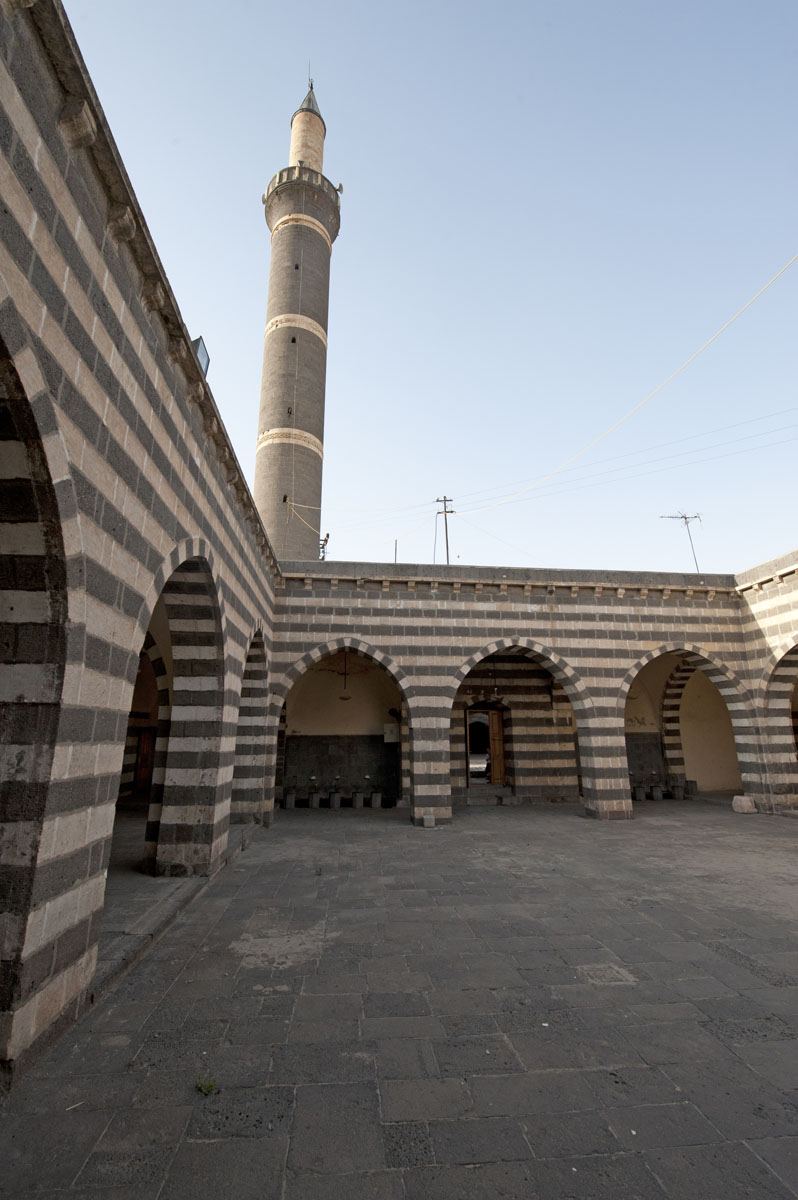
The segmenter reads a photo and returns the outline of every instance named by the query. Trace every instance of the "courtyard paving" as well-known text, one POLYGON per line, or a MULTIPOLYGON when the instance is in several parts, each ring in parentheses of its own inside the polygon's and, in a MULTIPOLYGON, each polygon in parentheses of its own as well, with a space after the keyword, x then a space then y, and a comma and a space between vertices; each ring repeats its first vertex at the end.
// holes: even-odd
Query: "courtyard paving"
POLYGON ((416 830, 402 813, 286 811, 183 909, 153 947, 87 1016, 17 1081, 0 1117, 3 1194, 109 1200, 233 1197, 237 1200, 535 1200, 721 1200, 798 1197, 798 822, 696 804, 648 803, 627 823, 592 822, 568 812, 521 808, 462 811, 448 829, 416 830))

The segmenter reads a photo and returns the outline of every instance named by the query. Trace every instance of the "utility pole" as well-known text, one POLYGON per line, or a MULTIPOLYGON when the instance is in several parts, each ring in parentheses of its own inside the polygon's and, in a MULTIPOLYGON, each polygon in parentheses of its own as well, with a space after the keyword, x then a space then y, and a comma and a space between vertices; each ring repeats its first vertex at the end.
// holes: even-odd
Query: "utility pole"
POLYGON ((692 521, 696 519, 701 521, 701 514, 686 515, 684 512, 680 512, 672 515, 662 515, 660 519, 675 519, 683 522, 687 532, 695 564, 696 572, 700 572, 693 542, 689 526, 692 521))
POLYGON ((437 498, 435 502, 443 504, 443 509, 436 515, 444 515, 445 527, 446 555, 446 564, 450 564, 448 529, 448 515, 454 515, 454 510, 448 509, 447 506, 451 502, 452 498, 447 498, 444 494, 444 498, 437 498))

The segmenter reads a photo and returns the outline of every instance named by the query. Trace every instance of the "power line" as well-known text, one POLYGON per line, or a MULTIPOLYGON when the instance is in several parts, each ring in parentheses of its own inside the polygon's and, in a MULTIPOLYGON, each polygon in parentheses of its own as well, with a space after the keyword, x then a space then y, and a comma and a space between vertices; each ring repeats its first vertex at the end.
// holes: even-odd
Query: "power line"
MULTIPOLYGON (((522 497, 507 503, 522 503, 533 500, 546 500, 552 497, 580 491, 592 488, 627 482, 639 478, 647 478, 654 474, 669 472, 674 469, 672 464, 612 479, 590 479, 586 482, 575 481, 549 485, 553 489, 545 492, 541 491, 532 496, 522 497)), ((751 453, 753 449, 760 450, 776 446, 780 447, 798 440, 798 436, 766 444, 753 448, 747 448, 705 458, 698 458, 679 465, 681 467, 690 467, 751 453)), ((480 510, 466 510, 467 513, 480 510)), ((645 464, 634 464, 635 467, 645 464)))
MULTIPOLYGON (((665 441, 601 459, 593 460, 593 467, 646 453, 652 450, 659 450, 686 442, 699 440, 718 433, 769 420, 773 418, 798 411, 798 407, 792 406, 769 413, 718 427, 714 427, 704 431, 665 441)), ((501 485, 496 485, 468 493, 460 493, 461 499, 468 500, 474 497, 484 496, 507 486, 513 487, 528 482, 529 477, 501 485)), ((747 437, 765 436, 774 430, 766 430, 759 434, 751 434, 747 437)), ((727 443, 714 443, 700 449, 709 449, 716 445, 727 443)), ((579 468, 565 468, 564 473, 579 468)), ((694 452, 685 449, 685 454, 694 452)), ((635 466, 640 464, 629 464, 635 466)))
MULTIPOLYGON (((663 462, 671 462, 676 459, 735 444, 755 438, 796 429, 798 425, 792 423, 781 427, 720 442, 712 443, 706 446, 662 456, 586 474, 570 480, 562 481, 565 489, 570 484, 579 484, 603 476, 618 474, 617 482, 621 482, 624 478, 633 478, 638 476, 623 475, 618 473, 637 469, 643 466, 652 465, 663 462)), ((482 510, 478 507, 473 509, 464 509, 465 513, 482 510)), ((541 490, 557 484, 542 484, 541 490)), ((768 446, 780 443, 764 443, 768 446)), ((761 447, 750 447, 752 451, 761 447)), ((702 461, 694 459, 690 462, 702 461)))
MULTIPOLYGON (((522 493, 509 503, 520 503, 547 495, 560 494, 592 485, 593 481, 604 482, 619 482, 640 477, 640 468, 666 462, 673 463, 675 468, 692 465, 724 456, 702 457, 689 457, 699 455, 705 456, 707 451, 795 429, 796 423, 786 425, 718 442, 712 442, 705 446, 685 449, 676 453, 624 464, 542 484, 533 495, 522 493), (614 474, 616 479, 601 479, 600 477, 614 474), (684 463, 674 463, 679 459, 684 459, 684 463)), ((338 529, 340 534, 377 527, 395 518, 390 515, 370 521, 345 524, 338 529)), ((662 443, 664 447, 706 436, 715 431, 710 430, 700 435, 694 435, 662 443)), ((641 450, 599 461, 610 463, 621 459, 641 454, 657 447, 647 447, 641 450)), ((408 536, 427 524, 427 516, 408 530, 402 531, 401 536, 408 536)), ((766 442, 759 446, 749 447, 744 453, 783 444, 784 440, 777 442, 766 442)), ((721 427, 717 431, 736 428, 760 420, 756 418, 750 421, 740 422, 721 427)), ((482 510, 482 506, 457 510, 460 517, 482 510)), ((797 410, 793 407, 779 412, 793 412, 797 410)), ((781 415, 777 411, 768 417, 781 415)))
POLYGON ((744 305, 731 317, 708 339, 662 382, 622 416, 578 452, 519 492, 490 504, 484 505, 469 511, 481 511, 508 503, 520 495, 537 487, 541 484, 559 473, 586 454, 639 411, 700 356, 707 349, 762 296, 798 259, 797 253, 744 305))

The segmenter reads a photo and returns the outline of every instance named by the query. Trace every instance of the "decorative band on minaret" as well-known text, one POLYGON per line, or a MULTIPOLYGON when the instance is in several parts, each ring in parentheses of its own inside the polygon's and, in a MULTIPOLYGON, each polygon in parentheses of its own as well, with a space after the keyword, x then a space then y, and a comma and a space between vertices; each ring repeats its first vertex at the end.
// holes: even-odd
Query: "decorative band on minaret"
POLYGON ((267 224, 271 234, 271 255, 255 475, 254 498, 278 560, 315 560, 319 555, 330 256, 340 225, 339 192, 322 173, 325 127, 311 83, 309 92, 292 119, 289 164, 270 181, 263 199, 267 224))

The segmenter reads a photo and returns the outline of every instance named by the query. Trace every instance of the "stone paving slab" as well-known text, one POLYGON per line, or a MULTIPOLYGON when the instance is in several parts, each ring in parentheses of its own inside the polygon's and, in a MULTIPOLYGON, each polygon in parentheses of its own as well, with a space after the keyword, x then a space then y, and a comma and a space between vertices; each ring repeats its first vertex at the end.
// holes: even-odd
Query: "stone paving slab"
MULTIPOLYGON (((84 1200, 176 1200, 190 1196, 267 1200, 621 1200, 721 1200, 798 1198, 798 893, 794 885, 798 826, 769 817, 743 818, 713 805, 644 804, 630 823, 587 822, 572 813, 519 808, 459 811, 452 827, 415 830, 400 812, 285 812, 164 927, 147 912, 143 876, 128 907, 132 925, 162 932, 85 1018, 18 1078, 0 1116, 0 1151, 4 1194, 84 1200)), ((114 887, 111 937, 124 933, 124 896, 114 887)))

